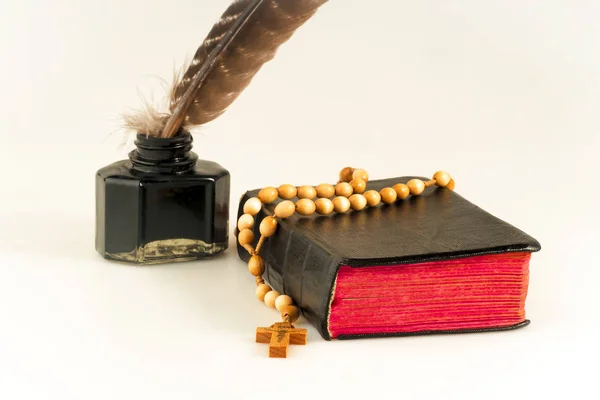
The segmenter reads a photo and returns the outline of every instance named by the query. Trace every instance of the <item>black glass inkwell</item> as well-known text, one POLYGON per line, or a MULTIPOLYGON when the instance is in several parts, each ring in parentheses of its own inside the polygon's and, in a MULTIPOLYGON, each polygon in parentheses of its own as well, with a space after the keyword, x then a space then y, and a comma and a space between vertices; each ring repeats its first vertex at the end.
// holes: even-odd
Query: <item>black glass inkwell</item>
POLYGON ((135 141, 136 149, 130 152, 129 159, 116 162, 99 170, 96 176, 96 249, 105 259, 137 264, 151 264, 208 258, 227 249, 228 243, 230 182, 229 172, 217 163, 199 159, 197 154, 192 151, 193 138, 189 132, 181 131, 170 139, 138 134, 135 141))
POLYGON ((301 6, 292 1, 284 10, 277 5, 259 0, 233 2, 210 31, 196 51, 193 59, 181 68, 181 73, 176 75, 165 104, 147 104, 138 110, 124 115, 124 126, 128 131, 137 132, 136 149, 129 154, 129 159, 116 162, 99 170, 96 176, 96 250, 107 259, 137 264, 150 264, 206 258, 226 250, 228 246, 230 179, 229 172, 217 163, 200 159, 192 150, 192 137, 189 131, 215 120, 221 115, 250 83, 263 64, 273 58, 278 47, 290 37, 291 33, 313 13, 321 2, 310 2, 301 6), (266 28, 270 35, 264 34, 266 28))

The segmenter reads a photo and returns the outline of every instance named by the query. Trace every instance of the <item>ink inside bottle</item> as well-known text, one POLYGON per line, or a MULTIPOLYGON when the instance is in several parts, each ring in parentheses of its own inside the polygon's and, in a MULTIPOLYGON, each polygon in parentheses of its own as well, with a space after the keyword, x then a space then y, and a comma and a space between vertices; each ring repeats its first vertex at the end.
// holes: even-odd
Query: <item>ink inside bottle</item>
POLYGON ((171 138, 161 138, 138 134, 135 143, 136 149, 129 153, 129 159, 116 162, 99 170, 96 175, 96 250, 104 257, 111 260, 139 264, 151 264, 199 259, 209 257, 227 249, 228 243, 230 180, 229 172, 217 163, 200 159, 192 150, 192 137, 189 132, 183 131, 171 138))

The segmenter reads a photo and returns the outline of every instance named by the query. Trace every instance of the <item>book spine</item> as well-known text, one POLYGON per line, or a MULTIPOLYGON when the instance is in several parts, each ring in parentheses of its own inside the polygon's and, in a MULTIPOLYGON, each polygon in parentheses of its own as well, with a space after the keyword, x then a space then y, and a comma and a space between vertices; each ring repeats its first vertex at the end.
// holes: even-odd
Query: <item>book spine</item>
MULTIPOLYGON (((341 263, 341 259, 318 243, 300 234, 294 229, 294 225, 304 221, 291 219, 280 221, 279 226, 276 234, 266 240, 259 255, 265 260, 265 272, 262 277, 273 289, 283 294, 289 295, 300 308, 303 316, 314 326, 325 340, 332 340, 328 328, 329 308, 332 292, 338 269, 341 263)), ((260 223, 264 217, 273 215, 273 205, 263 207, 255 219, 254 231, 256 239, 260 238, 259 227, 260 223)), ((243 205, 248 198, 256 196, 257 192, 247 192, 241 199, 238 211, 238 219, 243 213, 243 205)), ((238 242, 237 247, 239 257, 244 261, 248 262, 250 255, 238 242)))

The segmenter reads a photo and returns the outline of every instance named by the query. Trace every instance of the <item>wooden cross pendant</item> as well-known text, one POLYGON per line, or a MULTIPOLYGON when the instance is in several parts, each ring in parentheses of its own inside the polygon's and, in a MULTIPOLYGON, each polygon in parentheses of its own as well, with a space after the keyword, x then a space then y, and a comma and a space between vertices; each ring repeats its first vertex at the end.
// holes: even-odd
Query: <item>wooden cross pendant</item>
POLYGON ((272 325, 268 328, 262 327, 257 328, 256 335, 256 343, 269 343, 269 357, 276 358, 286 358, 287 354, 287 348, 289 344, 305 345, 307 342, 307 329, 296 328, 289 322, 280 322, 272 325))

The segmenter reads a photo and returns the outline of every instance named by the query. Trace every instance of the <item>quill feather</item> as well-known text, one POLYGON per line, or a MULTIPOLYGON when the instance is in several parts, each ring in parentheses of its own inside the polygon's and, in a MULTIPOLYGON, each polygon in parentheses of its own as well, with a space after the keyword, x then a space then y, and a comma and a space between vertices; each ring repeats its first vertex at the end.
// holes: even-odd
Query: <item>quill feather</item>
MULTIPOLYGON (((263 2, 265 0, 251 0, 241 14, 237 15, 226 13, 221 19, 220 23, 223 21, 231 21, 231 25, 225 33, 217 36, 221 38, 210 52, 204 59, 201 64, 198 58, 198 51, 191 65, 177 88, 184 88, 183 94, 176 99, 172 99, 171 109, 172 115, 167 121, 163 133, 163 137, 171 137, 179 130, 187 116, 187 111, 195 100, 195 95, 210 73, 221 55, 250 17, 263 2)), ((206 53, 209 51, 203 43, 202 53, 206 53)), ((175 97, 179 93, 177 89, 174 90, 175 97)), ((216 28, 220 28, 221 24, 217 24, 216 28)), ((233 8, 237 7, 230 7, 229 12, 233 8)))
POLYGON ((186 72, 175 83, 170 96, 170 116, 164 119, 165 126, 158 135, 162 137, 172 137, 183 127, 191 127, 201 125, 211 121, 220 116, 248 85, 264 63, 272 59, 280 45, 286 42, 301 25, 314 15, 318 8, 329 0, 236 0, 226 10, 198 49, 186 72))

